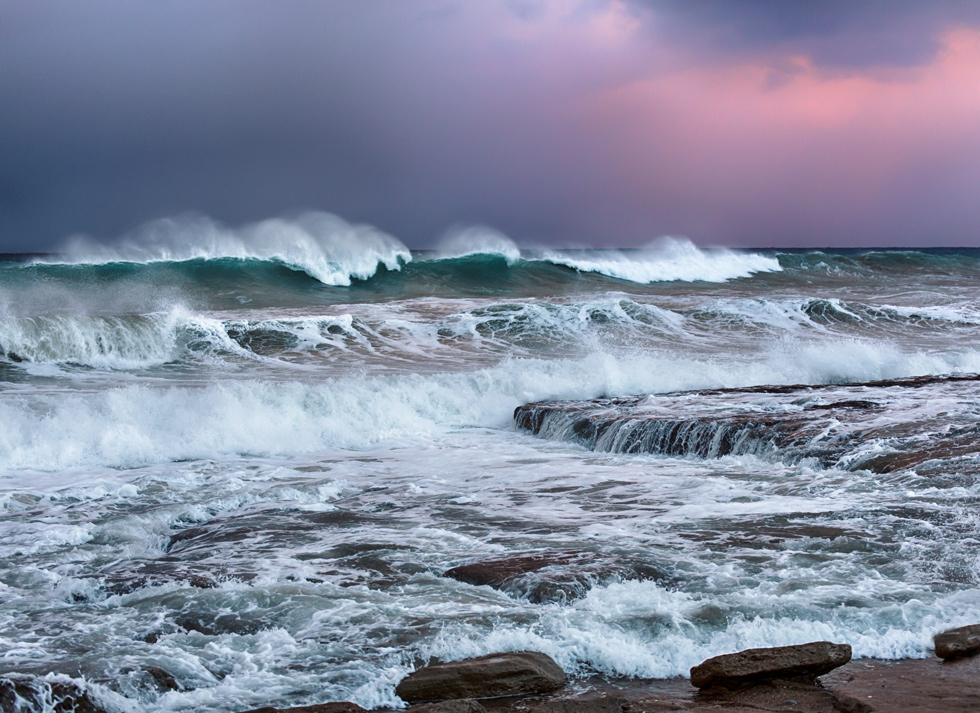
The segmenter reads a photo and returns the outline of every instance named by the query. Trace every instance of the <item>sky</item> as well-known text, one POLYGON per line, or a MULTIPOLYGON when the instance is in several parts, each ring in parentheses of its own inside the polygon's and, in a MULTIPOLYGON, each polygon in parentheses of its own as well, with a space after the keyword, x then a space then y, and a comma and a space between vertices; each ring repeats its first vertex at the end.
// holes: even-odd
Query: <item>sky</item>
POLYGON ((489 225, 525 245, 630 247, 647 244, 661 235, 687 236, 699 244, 743 247, 980 246, 980 3, 971 1, 837 0, 697 0, 348 0, 6 1, 0 4, 0 251, 49 251, 76 233, 112 240, 155 218, 199 213, 231 226, 312 210, 330 211, 349 221, 377 226, 412 247, 431 247, 454 225, 489 225))

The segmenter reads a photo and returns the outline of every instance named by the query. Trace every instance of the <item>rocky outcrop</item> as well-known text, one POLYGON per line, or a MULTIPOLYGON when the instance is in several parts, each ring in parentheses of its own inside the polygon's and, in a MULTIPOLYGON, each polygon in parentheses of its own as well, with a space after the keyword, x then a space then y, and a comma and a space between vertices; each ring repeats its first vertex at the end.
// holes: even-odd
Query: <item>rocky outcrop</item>
POLYGON ((866 662, 855 666, 847 681, 832 688, 837 709, 843 713, 963 713, 980 711, 980 656, 947 662, 932 659, 891 662, 866 662))
POLYGON ((751 649, 711 658, 692 668, 690 673, 692 685, 702 688, 716 686, 731 688, 750 683, 775 679, 789 679, 811 681, 847 663, 851 657, 851 647, 846 644, 836 644, 829 642, 812 642, 806 644, 791 646, 751 649))
POLYGON ((980 623, 948 630, 938 634, 934 638, 934 645, 937 656, 944 659, 951 659, 975 654, 980 652, 980 623))
POLYGON ((955 460, 980 453, 977 423, 968 403, 980 395, 980 375, 947 375, 850 384, 764 386, 580 401, 538 402, 517 407, 514 414, 516 425, 544 438, 575 442, 596 451, 706 457, 747 454, 770 456, 789 463, 814 458, 824 466, 887 472, 914 468, 941 472, 956 468, 955 460), (942 402, 951 404, 939 412, 929 405, 942 402), (875 440, 883 447, 869 450, 865 445, 875 440))
POLYGON ((565 684, 566 677, 561 668, 547 655, 539 652, 514 652, 495 654, 452 662, 431 665, 416 670, 400 682, 396 688, 396 694, 409 703, 415 702, 470 698, 485 698, 550 692, 565 684))
POLYGON ((26 675, 8 675, 0 679, 0 710, 4 713, 19 713, 23 711, 42 710, 54 713, 106 713, 105 709, 93 699, 90 693, 72 682, 44 679, 26 675))
POLYGON ((570 601, 584 596, 591 587, 617 580, 654 580, 665 584, 669 579, 664 571, 649 563, 634 559, 622 559, 580 551, 564 552, 546 551, 480 561, 452 568, 442 575, 470 584, 489 586, 534 603, 570 601))

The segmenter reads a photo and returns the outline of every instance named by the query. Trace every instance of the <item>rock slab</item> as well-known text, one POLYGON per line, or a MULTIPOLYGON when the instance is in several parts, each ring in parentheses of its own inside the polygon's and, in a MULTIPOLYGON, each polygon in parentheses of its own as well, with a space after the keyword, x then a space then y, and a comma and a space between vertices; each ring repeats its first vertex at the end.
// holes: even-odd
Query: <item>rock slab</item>
POLYGON ((250 710, 242 713, 368 713, 365 709, 355 704, 348 702, 328 702, 326 703, 287 708, 279 708, 268 706, 250 710))
POLYGON ((980 656, 944 662, 936 658, 895 662, 869 662, 860 669, 853 672, 849 681, 835 687, 833 693, 837 710, 843 713, 963 713, 980 711, 980 656))
POLYGON ((730 688, 748 683, 778 679, 814 680, 819 676, 847 663, 851 658, 851 647, 846 644, 837 644, 823 641, 791 646, 751 649, 711 658, 692 668, 690 674, 692 684, 700 688, 719 686, 730 688))
POLYGON ((458 661, 427 666, 416 670, 400 682, 396 688, 396 695, 410 703, 416 702, 466 698, 487 698, 550 692, 562 686, 566 681, 565 673, 548 655, 538 652, 514 652, 494 654, 458 661))
POLYGON ((948 630, 938 634, 934 638, 934 645, 937 656, 944 659, 949 659, 972 655, 980 651, 980 623, 948 630))

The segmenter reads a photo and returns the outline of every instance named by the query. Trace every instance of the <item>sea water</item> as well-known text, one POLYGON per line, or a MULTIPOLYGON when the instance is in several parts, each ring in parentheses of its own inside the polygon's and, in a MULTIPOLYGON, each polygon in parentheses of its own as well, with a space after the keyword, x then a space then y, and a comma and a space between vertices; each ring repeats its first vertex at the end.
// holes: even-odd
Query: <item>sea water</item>
MULTIPOLYGON (((521 404, 771 384, 840 384, 919 375, 980 372, 980 311, 976 300, 980 250, 758 251, 702 249, 682 239, 663 239, 636 250, 527 250, 486 228, 458 231, 439 250, 414 254, 391 236, 322 213, 230 230, 201 218, 157 222, 120 244, 75 241, 56 254, 0 263, 0 672, 73 678, 112 710, 225 710, 349 700, 367 707, 401 707, 394 684, 421 662, 526 648, 549 653, 573 676, 680 677, 706 657, 740 649, 825 639, 851 644, 857 657, 925 657, 935 631, 980 620, 980 528, 976 456, 959 458, 955 477, 931 478, 912 469, 882 474, 767 454, 707 459, 589 451, 573 440, 538 438, 514 426, 513 411, 521 404), (442 576, 450 567, 518 553, 573 552, 650 561, 666 577, 599 581, 581 597, 539 602, 442 576), (162 691, 146 671, 155 666, 172 674, 182 690, 162 691)), ((889 403, 889 418, 912 418, 898 396, 889 403)), ((951 392, 957 416, 980 405, 951 392)))

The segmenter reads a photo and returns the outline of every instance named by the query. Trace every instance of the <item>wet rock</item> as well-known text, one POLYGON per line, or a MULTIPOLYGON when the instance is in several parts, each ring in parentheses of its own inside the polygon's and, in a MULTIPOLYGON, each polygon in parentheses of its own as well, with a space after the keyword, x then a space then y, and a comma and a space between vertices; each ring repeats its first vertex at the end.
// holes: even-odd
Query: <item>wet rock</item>
POLYGON ((52 713, 106 713, 105 709, 94 700, 88 692, 71 682, 45 679, 24 675, 8 675, 0 679, 0 710, 4 713, 20 713, 21 711, 42 710, 52 713))
POLYGON ((347 702, 329 702, 325 703, 305 706, 286 708, 279 708, 268 706, 249 710, 241 713, 367 713, 365 709, 353 703, 347 702))
POLYGON ((410 674, 397 685, 396 694, 406 702, 416 702, 463 698, 484 698, 550 692, 565 684, 566 677, 561 668, 547 655, 539 652, 513 652, 493 654, 481 657, 423 667, 410 674))
POLYGON ((541 701, 528 706, 529 713, 623 713, 623 703, 616 697, 603 697, 588 699, 561 699, 541 701))
POLYGON ((517 426, 548 439, 576 442, 595 451, 627 453, 650 453, 708 458, 743 454, 772 455, 790 463, 813 458, 825 466, 886 473, 913 468, 930 472, 958 472, 957 461, 980 453, 980 430, 968 405, 980 394, 980 375, 947 375, 840 385, 764 386, 606 399, 531 403, 518 407, 513 414, 517 426), (955 405, 937 415, 927 415, 925 406, 940 399, 955 405), (894 403, 914 416, 895 419, 894 403), (865 447, 874 440, 882 445, 882 450, 870 450, 865 447))
POLYGON ((156 666, 145 669, 148 674, 152 677, 158 689, 166 691, 178 691, 183 689, 174 676, 164 669, 156 666))
POLYGON ((485 707, 477 701, 472 699, 451 699, 437 702, 412 706, 408 709, 408 713, 485 713, 485 707))
POLYGON ((584 596, 591 587, 615 580, 652 580, 665 583, 670 580, 665 572, 649 563, 634 559, 625 560, 584 552, 540 552, 480 561, 451 568, 442 575, 470 584, 489 586, 535 603, 573 600, 584 596))
POLYGON ((829 642, 812 642, 804 645, 751 649, 711 658, 691 669, 691 683, 701 688, 716 686, 731 688, 748 683, 777 679, 789 679, 814 681, 817 677, 847 663, 851 657, 851 647, 846 644, 836 644, 829 642))
POLYGON ((212 574, 196 571, 178 563, 166 562, 142 562, 140 563, 129 563, 125 566, 103 572, 100 576, 106 593, 110 595, 126 595, 148 586, 156 586, 173 582, 184 582, 192 587, 203 589, 213 589, 219 586, 212 574))
POLYGON ((865 662, 851 673, 850 680, 834 688, 833 693, 838 711, 845 713, 966 713, 980 710, 980 656, 944 662, 936 658, 895 662, 865 662))
POLYGON ((944 659, 949 659, 972 655, 980 651, 980 623, 948 630, 934 636, 934 645, 937 656, 944 659))

